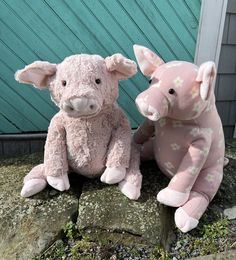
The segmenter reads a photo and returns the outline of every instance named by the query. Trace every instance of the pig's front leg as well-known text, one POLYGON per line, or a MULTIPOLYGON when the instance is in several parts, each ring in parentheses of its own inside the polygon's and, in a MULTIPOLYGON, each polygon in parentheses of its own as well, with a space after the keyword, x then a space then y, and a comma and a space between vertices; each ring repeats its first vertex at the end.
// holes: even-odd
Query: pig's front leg
POLYGON ((120 115, 119 116, 118 124, 117 128, 113 130, 111 140, 109 144, 107 155, 106 169, 102 175, 100 179, 103 183, 111 184, 118 183, 125 178, 126 170, 129 166, 130 155, 131 141, 131 129, 129 124, 123 112, 119 111, 120 115))
POLYGON ((153 123, 153 122, 148 119, 145 119, 145 120, 139 127, 135 132, 133 138, 134 142, 138 144, 143 144, 149 140, 154 134, 155 129, 153 123))
POLYGON ((68 176, 68 163, 67 158, 66 139, 66 135, 65 130, 60 117, 56 115, 52 120, 49 127, 48 132, 45 148, 44 159, 45 175, 48 183, 54 188, 61 191, 68 190, 70 186, 68 176))
POLYGON ((65 135, 65 130, 61 124, 61 120, 58 114, 52 119, 48 130, 48 134, 45 147, 44 159, 44 163, 36 166, 25 176, 24 181, 24 185, 21 191, 21 197, 29 197, 41 191, 46 187, 48 183, 56 189, 61 191, 69 189, 70 186, 67 174, 68 168, 66 152, 65 135))
POLYGON ((157 196, 157 199, 159 202, 169 206, 176 207, 182 206, 189 198, 190 192, 204 164, 207 158, 209 152, 210 146, 210 138, 206 138, 202 137, 191 144, 180 165, 175 176, 171 180, 168 186, 159 192, 157 196))
POLYGON ((125 178, 119 184, 119 188, 124 195, 133 200, 137 200, 140 196, 142 181, 142 176, 140 170, 140 145, 137 144, 133 142, 131 144, 131 154, 129 166, 125 178))

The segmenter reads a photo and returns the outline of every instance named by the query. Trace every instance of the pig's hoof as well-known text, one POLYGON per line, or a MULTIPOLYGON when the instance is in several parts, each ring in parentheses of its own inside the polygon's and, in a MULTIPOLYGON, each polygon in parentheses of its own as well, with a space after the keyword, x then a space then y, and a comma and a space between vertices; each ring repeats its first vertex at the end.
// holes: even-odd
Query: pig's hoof
POLYGON ((21 191, 21 196, 24 197, 30 197, 40 192, 41 191, 46 187, 47 183, 45 180, 41 179, 31 179, 27 181, 26 181, 21 191))
POLYGON ((70 187, 68 176, 69 175, 65 174, 64 175, 56 177, 51 176, 47 176, 47 181, 49 184, 51 186, 56 189, 60 191, 68 190, 70 187))
POLYGON ((199 221, 197 219, 190 217, 181 207, 177 209, 175 213, 175 223, 178 228, 184 233, 185 233, 193 229, 198 226, 199 221))
POLYGON ((125 180, 123 180, 123 181, 119 183, 119 188, 123 194, 127 197, 132 200, 137 200, 140 196, 140 188, 139 188, 133 184, 125 180))
POLYGON ((161 203, 170 206, 175 207, 179 207, 183 205, 188 200, 189 196, 190 193, 184 193, 173 190, 167 187, 167 188, 164 189, 160 191, 157 195, 157 200, 161 203))
POLYGON ((103 182, 109 184, 113 184, 118 183, 124 179, 126 174, 126 168, 124 167, 118 166, 120 167, 111 167, 110 169, 108 166, 102 175, 100 179, 102 183, 103 182))

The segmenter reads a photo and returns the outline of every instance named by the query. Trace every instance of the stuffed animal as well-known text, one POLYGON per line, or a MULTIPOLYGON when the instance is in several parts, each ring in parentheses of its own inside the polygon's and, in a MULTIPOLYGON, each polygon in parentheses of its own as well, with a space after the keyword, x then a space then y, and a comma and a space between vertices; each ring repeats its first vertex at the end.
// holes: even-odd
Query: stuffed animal
POLYGON ((68 171, 73 171, 90 178, 101 176, 101 181, 109 184, 120 183, 120 188, 125 195, 132 199, 139 198, 141 185, 138 186, 137 181, 142 177, 139 171, 138 150, 134 147, 134 157, 130 161, 131 139, 131 129, 128 120, 120 108, 115 104, 118 96, 118 81, 129 78, 135 74, 137 69, 135 62, 124 57, 120 54, 115 54, 105 59, 98 55, 92 55, 82 54, 68 57, 61 64, 54 64, 44 61, 36 61, 21 70, 17 71, 15 77, 18 82, 29 84, 33 84, 36 88, 43 89, 48 87, 53 101, 61 109, 52 119, 49 126, 47 138, 45 146, 44 163, 33 168, 24 179, 24 185, 21 192, 21 196, 26 197, 32 196, 45 188, 47 183, 56 189, 61 191, 68 190, 70 186, 68 176, 68 171))
POLYGON ((215 104, 214 89, 214 81, 216 73, 215 63, 211 62, 205 62, 199 67, 191 63, 183 61, 173 61, 166 63, 152 51, 136 44, 133 49, 140 68, 143 74, 150 77, 150 85, 148 89, 139 94, 136 100, 137 107, 143 116, 147 118, 143 125, 142 124, 135 134, 134 139, 136 143, 143 144, 143 149, 142 156, 147 159, 155 158, 161 171, 171 179, 167 187, 158 192, 157 199, 159 202, 173 207, 177 207, 175 214, 175 222, 177 227, 183 232, 187 232, 196 227, 201 217, 220 186, 223 176, 224 152, 224 138, 221 121, 217 112, 215 104))

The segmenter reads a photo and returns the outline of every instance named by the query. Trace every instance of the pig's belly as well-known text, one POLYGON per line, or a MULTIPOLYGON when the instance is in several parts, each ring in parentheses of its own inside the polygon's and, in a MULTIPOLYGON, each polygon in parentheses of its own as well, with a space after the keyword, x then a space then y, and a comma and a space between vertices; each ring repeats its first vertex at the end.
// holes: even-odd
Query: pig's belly
MULTIPOLYGON (((180 142, 181 138, 173 138, 175 139, 170 138, 166 139, 161 136, 156 136, 154 140, 154 150, 155 158, 161 171, 166 175, 171 178, 172 177, 176 174, 179 166, 183 158, 188 150, 189 146, 186 142, 180 142)), ((183 136, 182 139, 183 141, 183 136)))
POLYGON ((88 140, 85 142, 74 142, 67 144, 67 154, 68 158, 69 166, 71 170, 76 172, 89 178, 94 178, 101 175, 105 169, 106 160, 107 156, 107 151, 109 143, 109 138, 101 138, 98 140, 88 140), (84 144, 87 143, 87 145, 84 144))

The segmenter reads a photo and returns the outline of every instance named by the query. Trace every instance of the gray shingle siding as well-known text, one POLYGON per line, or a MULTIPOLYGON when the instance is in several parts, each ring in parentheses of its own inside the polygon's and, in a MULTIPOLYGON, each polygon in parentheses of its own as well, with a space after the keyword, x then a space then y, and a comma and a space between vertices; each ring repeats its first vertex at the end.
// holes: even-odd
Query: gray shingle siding
POLYGON ((236 119, 236 28, 236 0, 229 0, 228 3, 226 18, 224 28, 221 51, 218 68, 218 74, 216 84, 216 95, 217 103, 216 103, 224 128, 225 138, 232 138, 234 134, 234 131, 236 119))

